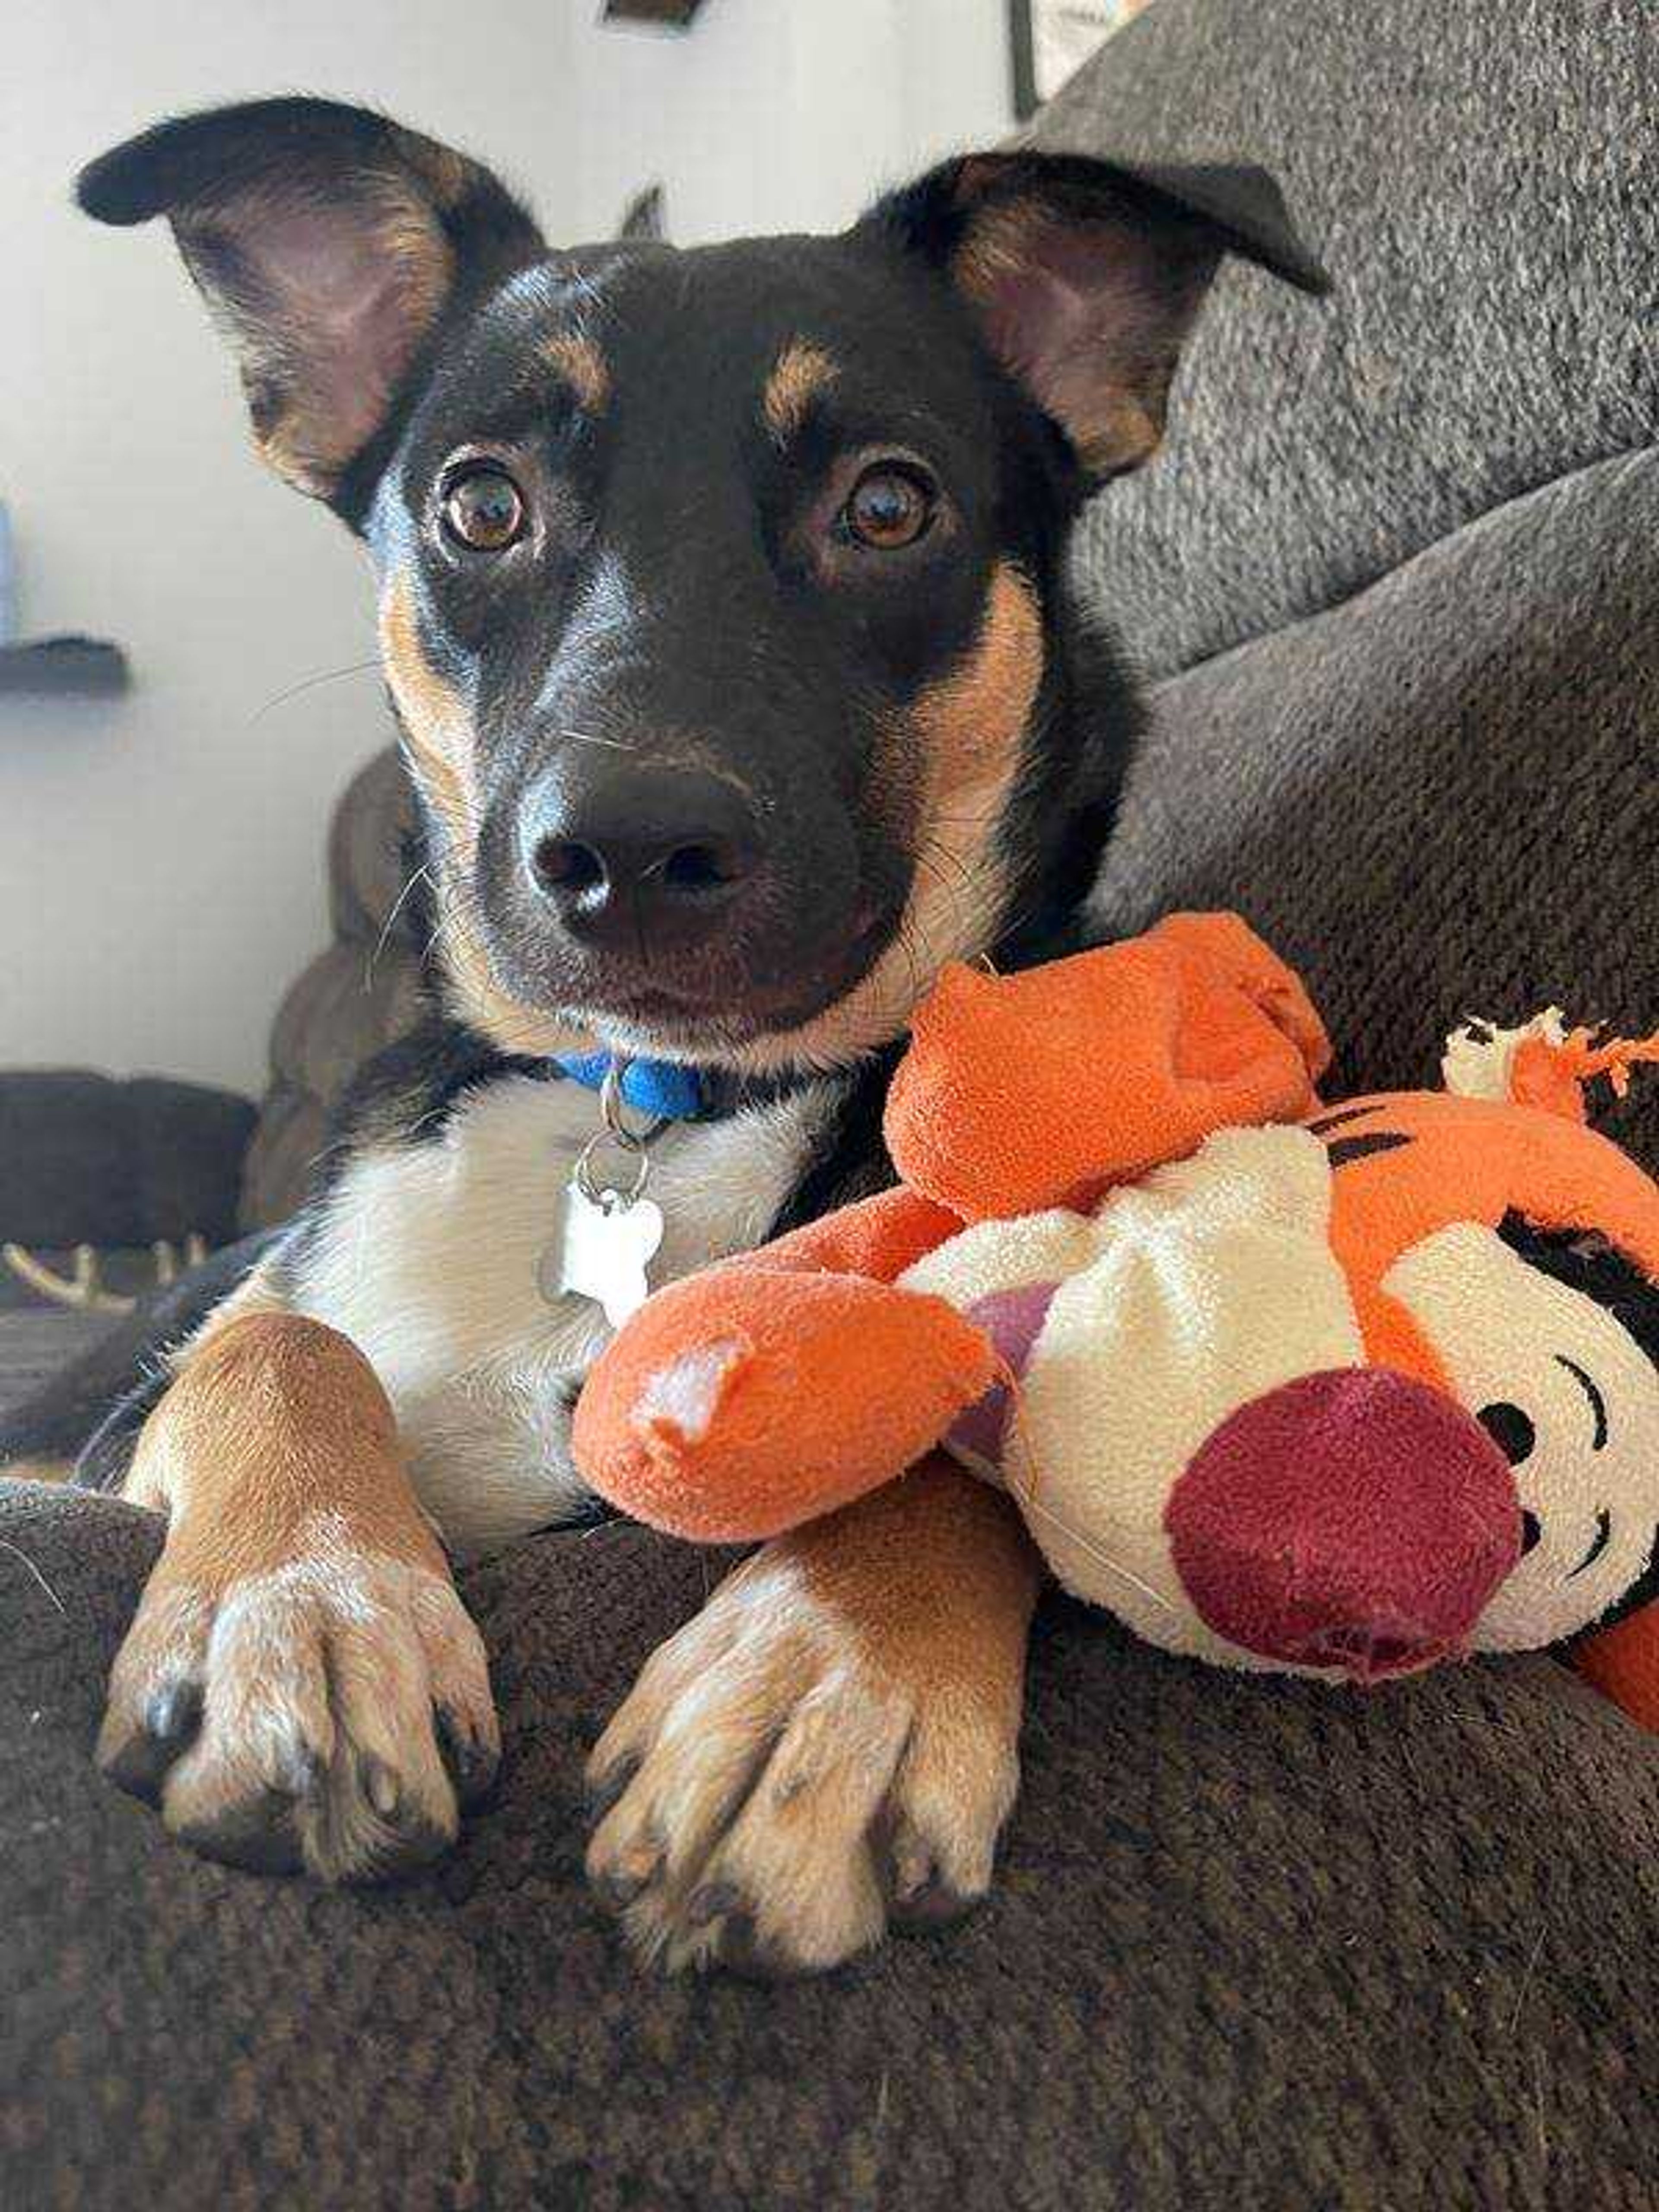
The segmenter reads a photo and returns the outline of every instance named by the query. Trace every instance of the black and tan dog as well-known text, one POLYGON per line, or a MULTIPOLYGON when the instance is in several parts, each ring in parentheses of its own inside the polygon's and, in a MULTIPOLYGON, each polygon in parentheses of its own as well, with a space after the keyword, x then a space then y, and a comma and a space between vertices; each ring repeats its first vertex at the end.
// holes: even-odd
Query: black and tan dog
MULTIPOLYGON (((92 165, 82 204, 115 224, 163 215, 240 362, 260 452, 362 537, 374 571, 386 669, 424 824, 420 881, 433 907, 431 1018, 361 1079, 315 1195, 289 1232, 227 1260, 149 1322, 151 1356, 118 1346, 0 1436, 0 1457, 77 1449, 113 1397, 81 1471, 168 1514, 167 1545, 113 1671, 99 1756, 186 1841, 220 1856, 352 1878, 392 1870, 441 1846, 496 1757, 486 1660, 445 1559, 584 1515, 564 1447, 574 1388, 605 1333, 596 1306, 538 1289, 553 1211, 597 1104, 556 1058, 577 1036, 684 1075, 686 1104, 651 1146, 664 1279, 751 1243, 884 1174, 877 1127, 889 1047, 945 960, 1030 960, 1063 944, 1110 821, 1137 712, 1112 647, 1066 596, 1063 556, 1085 494, 1157 447, 1178 349, 1226 252, 1318 289, 1271 181, 1255 170, 1164 170, 997 152, 948 161, 840 236, 550 251, 525 210, 475 162, 368 112, 294 98, 169 122, 92 165)), ((590 1864, 641 1943, 668 1956, 820 1966, 984 1889, 1011 1797, 1034 1553, 996 1497, 939 1466, 750 1560, 649 1666, 594 1757, 605 1811, 590 1864)))

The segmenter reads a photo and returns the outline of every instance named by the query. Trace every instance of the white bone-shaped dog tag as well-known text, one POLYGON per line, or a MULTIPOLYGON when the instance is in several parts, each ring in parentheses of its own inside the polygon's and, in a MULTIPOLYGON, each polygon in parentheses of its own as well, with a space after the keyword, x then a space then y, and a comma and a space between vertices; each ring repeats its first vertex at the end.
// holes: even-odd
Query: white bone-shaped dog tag
POLYGON ((611 1328, 619 1328, 645 1302, 651 1291, 647 1268, 661 1246, 665 1224, 662 1212, 654 1201, 605 1190, 592 1200, 573 1182, 563 1193, 563 1217, 557 1234, 544 1255, 538 1271, 542 1292, 550 1301, 574 1293, 600 1304, 611 1328))

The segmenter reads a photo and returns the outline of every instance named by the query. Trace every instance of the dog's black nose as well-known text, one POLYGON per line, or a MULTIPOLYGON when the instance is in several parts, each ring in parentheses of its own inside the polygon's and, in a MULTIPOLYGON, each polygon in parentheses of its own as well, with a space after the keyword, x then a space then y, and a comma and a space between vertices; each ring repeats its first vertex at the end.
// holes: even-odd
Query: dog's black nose
POLYGON ((708 932, 756 870, 760 841, 753 812, 741 793, 728 782, 702 769, 658 765, 629 766, 619 762, 573 773, 563 764, 531 795, 521 817, 521 848, 530 878, 568 930, 596 944, 682 945, 708 932))

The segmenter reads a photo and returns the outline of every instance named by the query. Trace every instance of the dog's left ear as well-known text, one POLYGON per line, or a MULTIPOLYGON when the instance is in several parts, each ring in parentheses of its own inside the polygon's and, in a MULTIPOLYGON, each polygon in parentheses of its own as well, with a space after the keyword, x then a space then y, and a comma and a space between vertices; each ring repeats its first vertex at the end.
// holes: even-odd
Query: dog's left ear
POLYGON ((1085 471, 1101 480, 1139 465, 1160 443, 1169 388, 1181 349, 1224 255, 1237 253, 1310 293, 1324 294, 1329 280, 1298 240, 1274 179, 1253 166, 1155 167, 1019 151, 958 157, 878 204, 863 225, 920 252, 949 277, 975 313, 992 351, 1065 432, 1085 471))
POLYGON ((398 396, 441 317, 546 252, 532 218, 486 168, 454 150, 369 110, 308 97, 284 97, 222 107, 166 121, 106 154, 82 172, 76 189, 81 208, 100 221, 125 227, 165 216, 191 272, 239 361, 259 451, 280 476, 352 515, 351 469, 392 428, 398 396))

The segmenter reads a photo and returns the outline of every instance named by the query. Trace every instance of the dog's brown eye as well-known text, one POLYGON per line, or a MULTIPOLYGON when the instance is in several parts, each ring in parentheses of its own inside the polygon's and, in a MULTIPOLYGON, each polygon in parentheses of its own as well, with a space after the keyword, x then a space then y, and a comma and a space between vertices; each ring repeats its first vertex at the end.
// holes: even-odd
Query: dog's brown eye
POLYGON ((915 543, 925 532, 933 516, 933 501, 930 489, 914 471, 889 465, 881 465, 867 470, 855 483, 843 512, 847 530, 857 542, 878 550, 898 550, 915 543))
POLYGON ((523 532, 526 504, 516 483, 504 470, 492 466, 475 469, 452 484, 445 496, 442 511, 445 527, 454 541, 475 551, 500 551, 513 544, 523 532))

